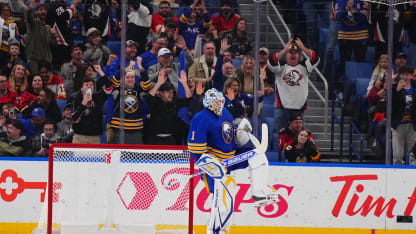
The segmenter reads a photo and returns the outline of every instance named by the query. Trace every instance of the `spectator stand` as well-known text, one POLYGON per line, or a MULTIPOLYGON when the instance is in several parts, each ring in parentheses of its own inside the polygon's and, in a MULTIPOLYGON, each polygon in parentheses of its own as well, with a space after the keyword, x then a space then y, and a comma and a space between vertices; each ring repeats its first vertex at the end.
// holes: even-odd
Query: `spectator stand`
POLYGON ((275 93, 270 94, 272 95, 264 96, 264 101, 260 119, 262 123, 266 123, 268 127, 268 137, 269 135, 268 141, 269 139, 268 146, 268 150, 266 153, 268 160, 272 162, 276 162, 280 161, 280 159, 278 151, 278 135, 277 133, 273 133, 274 117, 274 105, 275 93))
POLYGON ((366 127, 368 126, 367 120, 368 120, 367 110, 368 108, 368 103, 364 96, 367 91, 368 84, 371 78, 373 69, 373 63, 364 63, 348 61, 345 65, 344 94, 344 101, 346 105, 346 115, 352 115, 353 119, 358 125, 362 131, 367 131, 366 127), (359 111, 352 111, 357 110, 359 111))

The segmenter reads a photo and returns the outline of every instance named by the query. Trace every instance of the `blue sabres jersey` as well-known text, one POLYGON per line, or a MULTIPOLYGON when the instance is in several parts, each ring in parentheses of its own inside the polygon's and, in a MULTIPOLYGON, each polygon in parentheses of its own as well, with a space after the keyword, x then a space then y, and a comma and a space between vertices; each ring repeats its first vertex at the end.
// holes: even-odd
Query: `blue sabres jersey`
POLYGON ((233 157, 235 153, 235 146, 234 129, 232 123, 233 119, 232 116, 226 108, 223 108, 222 115, 218 116, 207 109, 202 110, 193 117, 188 137, 188 148, 192 156, 197 160, 198 160, 202 153, 209 153, 217 158, 221 161, 233 157))

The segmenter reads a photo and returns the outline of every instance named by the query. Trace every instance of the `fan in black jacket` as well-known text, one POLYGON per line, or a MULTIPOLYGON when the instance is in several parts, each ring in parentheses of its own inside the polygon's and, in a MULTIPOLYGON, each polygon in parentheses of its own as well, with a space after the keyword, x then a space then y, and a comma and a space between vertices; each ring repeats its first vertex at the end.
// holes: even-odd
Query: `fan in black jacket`
POLYGON ((308 137, 312 134, 306 129, 302 129, 295 138, 293 143, 285 148, 284 150, 284 154, 287 162, 319 162, 320 158, 320 154, 316 147, 315 143, 312 141, 310 137, 308 137))

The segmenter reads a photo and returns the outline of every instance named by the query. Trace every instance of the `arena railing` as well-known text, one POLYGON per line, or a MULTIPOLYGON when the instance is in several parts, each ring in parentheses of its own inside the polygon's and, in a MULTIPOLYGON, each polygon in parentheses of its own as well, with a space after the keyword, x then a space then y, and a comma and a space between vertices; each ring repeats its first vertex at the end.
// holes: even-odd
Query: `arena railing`
POLYGON ((362 134, 360 132, 354 122, 351 122, 350 126, 349 141, 349 154, 350 162, 352 162, 353 155, 351 154, 354 153, 354 154, 360 162, 361 164, 363 160, 363 144, 364 142, 362 134), (353 132, 354 132, 359 136, 360 142, 360 152, 357 151, 353 145, 353 132))
MULTIPOLYGON (((328 98, 329 100, 328 85, 327 80, 317 67, 314 67, 314 70, 318 76, 322 81, 324 85, 324 96, 322 96, 322 95, 310 79, 308 82, 313 91, 316 92, 319 98, 322 102, 324 105, 324 133, 327 134, 328 132, 328 98)), ((288 35, 288 38, 292 38, 290 29, 289 28, 278 10, 272 0, 268 0, 268 3, 274 11, 281 23, 285 30, 287 35, 288 35)), ((283 47, 285 46, 287 42, 286 43, 279 32, 276 27, 275 24, 271 18, 269 14, 266 17, 275 34, 278 38, 280 42, 283 47)), ((303 51, 302 52, 303 56, 307 56, 303 51)))
POLYGON ((331 141, 330 148, 332 152, 334 149, 334 144, 335 120, 340 127, 340 139, 339 154, 340 162, 342 162, 343 150, 343 143, 344 117, 344 110, 345 106, 344 103, 337 93, 338 92, 334 92, 335 98, 332 102, 332 112, 331 117, 332 115, 331 122, 331 141), (339 119, 335 111, 335 102, 338 101, 341 107, 341 116, 339 119))

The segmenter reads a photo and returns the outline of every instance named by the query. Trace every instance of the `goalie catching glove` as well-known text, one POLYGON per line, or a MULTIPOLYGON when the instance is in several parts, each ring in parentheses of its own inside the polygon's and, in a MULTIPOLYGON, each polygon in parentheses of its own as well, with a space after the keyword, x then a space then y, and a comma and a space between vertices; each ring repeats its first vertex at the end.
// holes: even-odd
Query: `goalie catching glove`
POLYGON ((249 134, 251 133, 252 129, 252 127, 250 123, 246 118, 241 118, 243 119, 237 119, 234 121, 234 125, 237 126, 236 133, 236 143, 239 147, 240 146, 247 144, 250 140, 250 138, 249 134))

